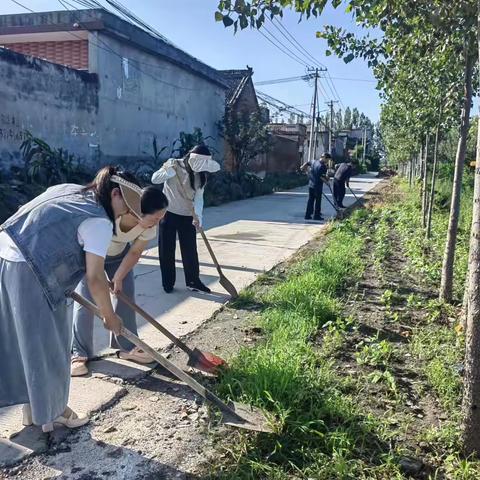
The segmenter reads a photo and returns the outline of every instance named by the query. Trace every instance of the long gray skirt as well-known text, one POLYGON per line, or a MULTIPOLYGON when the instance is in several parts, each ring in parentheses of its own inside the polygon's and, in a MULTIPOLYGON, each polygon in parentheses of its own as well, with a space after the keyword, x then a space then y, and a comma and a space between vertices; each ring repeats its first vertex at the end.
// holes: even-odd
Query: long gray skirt
POLYGON ((65 411, 68 400, 70 381, 70 352, 72 332, 72 323, 67 311, 66 301, 53 312, 47 302, 40 285, 27 264, 12 262, 0 258, 0 407, 30 403, 34 423, 40 425, 51 422, 65 411))
MULTIPOLYGON (((94 331, 94 321, 98 321, 90 311, 75 302, 73 313, 73 337, 72 352, 73 356, 91 359, 95 356, 93 335, 94 331)), ((134 334, 138 336, 135 311, 122 302, 115 299, 113 301, 115 312, 122 320, 125 327, 134 334)), ((127 247, 122 254, 114 257, 106 257, 105 270, 111 280, 120 266, 128 250, 127 247)), ((125 338, 121 337, 116 337, 112 332, 110 335, 110 347, 114 349, 120 349, 126 351, 132 350, 135 346, 125 338)), ((135 299, 135 293, 134 276, 133 271, 130 271, 123 280, 123 291, 130 299, 135 299)), ((76 288, 76 292, 93 303, 94 301, 91 295, 85 277, 76 288)))

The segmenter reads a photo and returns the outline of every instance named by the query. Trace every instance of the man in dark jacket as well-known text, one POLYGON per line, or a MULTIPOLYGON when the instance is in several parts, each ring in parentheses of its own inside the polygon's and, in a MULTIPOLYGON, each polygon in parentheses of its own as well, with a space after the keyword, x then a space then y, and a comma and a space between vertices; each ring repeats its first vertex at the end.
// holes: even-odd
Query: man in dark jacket
POLYGON ((305 170, 309 167, 308 177, 309 179, 309 196, 305 215, 305 219, 309 220, 312 219, 312 213, 314 220, 323 220, 321 213, 321 203, 323 191, 323 183, 326 181, 327 167, 326 163, 331 156, 327 153, 322 156, 320 160, 315 160, 312 162, 306 162, 300 169, 305 170))
POLYGON ((346 191, 346 187, 349 187, 349 183, 350 177, 354 175, 355 172, 352 161, 347 163, 342 163, 338 164, 335 168, 335 173, 333 181, 333 194, 336 207, 341 208, 345 208, 343 204, 343 200, 345 196, 346 191))

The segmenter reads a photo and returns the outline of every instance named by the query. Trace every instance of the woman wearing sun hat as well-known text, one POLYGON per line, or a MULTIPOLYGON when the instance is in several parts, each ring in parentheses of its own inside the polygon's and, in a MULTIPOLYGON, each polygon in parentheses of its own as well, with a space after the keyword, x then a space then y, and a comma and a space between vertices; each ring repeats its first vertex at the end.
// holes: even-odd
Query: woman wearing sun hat
MULTIPOLYGON (((165 214, 168 202, 160 188, 156 186, 149 186, 142 190, 137 184, 134 177, 125 175, 125 179, 129 181, 130 187, 138 192, 139 203, 132 202, 130 212, 117 218, 115 222, 115 233, 108 249, 105 264, 105 271, 114 284, 113 293, 122 291, 131 299, 135 299, 135 291, 133 269, 151 240, 156 239, 157 235, 156 227, 165 214)), ((87 362, 94 356, 93 345, 94 316, 91 311, 79 304, 75 304, 73 319, 73 336, 71 376, 85 376, 88 372, 87 362)), ((147 354, 124 338, 115 336, 112 332, 110 338, 110 347, 118 350, 119 358, 145 364, 151 363, 153 359, 147 354)), ((123 321, 126 328, 137 336, 137 329, 135 312, 122 302, 116 301, 115 311, 123 321)), ((87 280, 83 279, 75 291, 92 302, 87 280)))
POLYGON ((70 380, 70 353, 72 333, 72 324, 67 311, 67 298, 85 275, 91 294, 103 317, 105 327, 116 334, 120 333, 122 322, 112 306, 109 286, 104 272, 106 254, 114 232, 116 219, 130 211, 126 197, 139 203, 139 193, 122 184, 124 174, 114 167, 105 167, 98 172, 93 182, 85 187, 74 184, 63 184, 52 187, 25 205, 0 227, 0 356, 2 360, 0 367, 0 408, 24 403, 24 425, 42 425, 43 431, 51 431, 58 423, 72 429, 88 423, 88 417, 80 417, 67 406, 70 380))
POLYGON ((210 293, 210 289, 200 280, 199 264, 196 240, 196 227, 202 225, 203 202, 203 195, 208 173, 212 173, 220 170, 220 165, 212 159, 210 150, 204 145, 197 145, 184 157, 180 159, 170 159, 157 171, 152 175, 152 184, 164 184, 164 191, 169 203, 166 215, 160 224, 159 233, 159 257, 162 276, 162 281, 165 292, 170 293, 175 285, 176 276, 175 261, 176 239, 178 233, 186 285, 189 290, 210 293))

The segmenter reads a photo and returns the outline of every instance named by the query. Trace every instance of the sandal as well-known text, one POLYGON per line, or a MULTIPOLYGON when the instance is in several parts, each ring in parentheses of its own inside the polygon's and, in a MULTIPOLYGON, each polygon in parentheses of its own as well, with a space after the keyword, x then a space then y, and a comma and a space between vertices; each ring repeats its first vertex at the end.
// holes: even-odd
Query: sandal
MULTIPOLYGON (((89 418, 87 416, 79 417, 71 408, 67 406, 63 414, 58 417, 51 422, 46 424, 43 424, 41 428, 44 433, 51 432, 54 430, 55 426, 63 426, 70 429, 77 428, 81 427, 89 422, 89 418)), ((32 414, 30 404, 24 404, 23 407, 23 422, 22 422, 24 426, 29 426, 33 424, 32 418, 32 414)))
POLYGON ((87 366, 88 358, 84 357, 73 357, 71 361, 71 376, 74 377, 87 375, 89 371, 87 366))
POLYGON ((130 352, 121 351, 117 352, 118 358, 135 362, 141 364, 149 364, 154 362, 153 358, 146 353, 138 347, 134 347, 130 352))

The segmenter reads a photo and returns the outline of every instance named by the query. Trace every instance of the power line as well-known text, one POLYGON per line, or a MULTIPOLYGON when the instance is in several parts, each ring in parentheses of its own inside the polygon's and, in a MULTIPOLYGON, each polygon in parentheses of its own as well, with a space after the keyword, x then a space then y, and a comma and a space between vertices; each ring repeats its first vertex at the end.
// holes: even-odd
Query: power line
POLYGON ((28 11, 30 11, 32 13, 36 13, 35 11, 27 7, 16 0, 10 0, 14 3, 28 11))
MULTIPOLYGON (((291 38, 290 43, 295 46, 296 46, 297 50, 302 51, 304 56, 309 57, 309 62, 313 61, 316 64, 321 68, 326 68, 326 66, 320 62, 307 50, 305 48, 295 37, 283 24, 283 23, 276 18, 272 21, 268 16, 267 18, 280 32, 280 28, 291 38), (278 23, 279 27, 276 25, 278 23)), ((282 33, 283 37, 286 35, 282 33)))
POLYGON ((262 36, 278 49, 295 61, 304 67, 308 67, 308 65, 303 61, 298 59, 298 57, 296 58, 288 53, 288 52, 284 50, 280 47, 272 40, 260 30, 257 30, 262 36))
MULTIPOLYGON (((311 63, 313 59, 313 64, 316 65, 320 66, 320 65, 314 58, 310 56, 310 57, 306 54, 281 30, 274 21, 267 17, 266 17, 277 31, 286 39, 289 44, 293 46, 299 53, 301 56, 302 54, 304 58, 306 58, 306 63, 311 63)), ((281 41, 277 39, 277 41, 279 41, 280 42, 281 41)))
POLYGON ((313 78, 312 74, 307 74, 307 75, 292 77, 282 78, 256 82, 253 84, 258 86, 263 85, 271 85, 283 83, 288 83, 303 80, 303 81, 307 81, 312 78, 313 78))
MULTIPOLYGON (((198 89, 194 89, 186 87, 182 87, 165 81, 156 77, 151 74, 146 72, 133 63, 132 62, 131 67, 142 73, 146 76, 151 78, 156 81, 175 88, 192 91, 199 91, 198 89)), ((125 57, 112 49, 109 45, 104 42, 104 41, 97 37, 102 44, 106 46, 106 48, 102 47, 97 43, 90 39, 89 40, 90 43, 95 46, 99 49, 105 51, 118 57, 123 61, 125 57)), ((41 12, 37 12, 21 4, 16 0, 11 0, 12 2, 33 13, 39 14, 42 18, 46 18, 41 12)), ((150 64, 143 62, 135 60, 136 63, 156 68, 162 68, 157 65, 150 64)), ((85 40, 81 37, 72 32, 69 31, 68 34, 73 37, 79 40, 85 40)), ((81 26, 80 20, 74 17, 78 24, 81 26)), ((66 10, 71 12, 71 10, 66 9, 66 10)), ((63 0, 64 2, 67 0, 63 0)))
MULTIPOLYGON (((306 75, 299 76, 280 78, 261 81, 253 83, 256 85, 268 85, 280 83, 285 83, 303 80, 308 80, 313 78, 313 74, 308 74, 306 75)), ((359 78, 341 77, 334 77, 330 76, 330 79, 335 80, 339 80, 355 82, 359 82, 376 83, 376 80, 372 80, 359 78)), ((327 77, 319 77, 324 79, 327 77)))
POLYGON ((362 82, 377 83, 377 81, 375 80, 364 79, 358 78, 340 77, 331 77, 330 75, 330 79, 341 80, 355 82, 362 82))
POLYGON ((334 98, 336 95, 336 100, 337 98, 342 108, 345 109, 344 105, 338 92, 335 85, 330 76, 329 72, 327 72, 328 79, 330 83, 333 88, 332 92, 334 93, 334 98))
POLYGON ((311 118, 311 115, 297 108, 271 96, 263 92, 257 90, 257 94, 260 99, 266 103, 272 106, 280 111, 287 111, 297 115, 306 117, 311 118))

